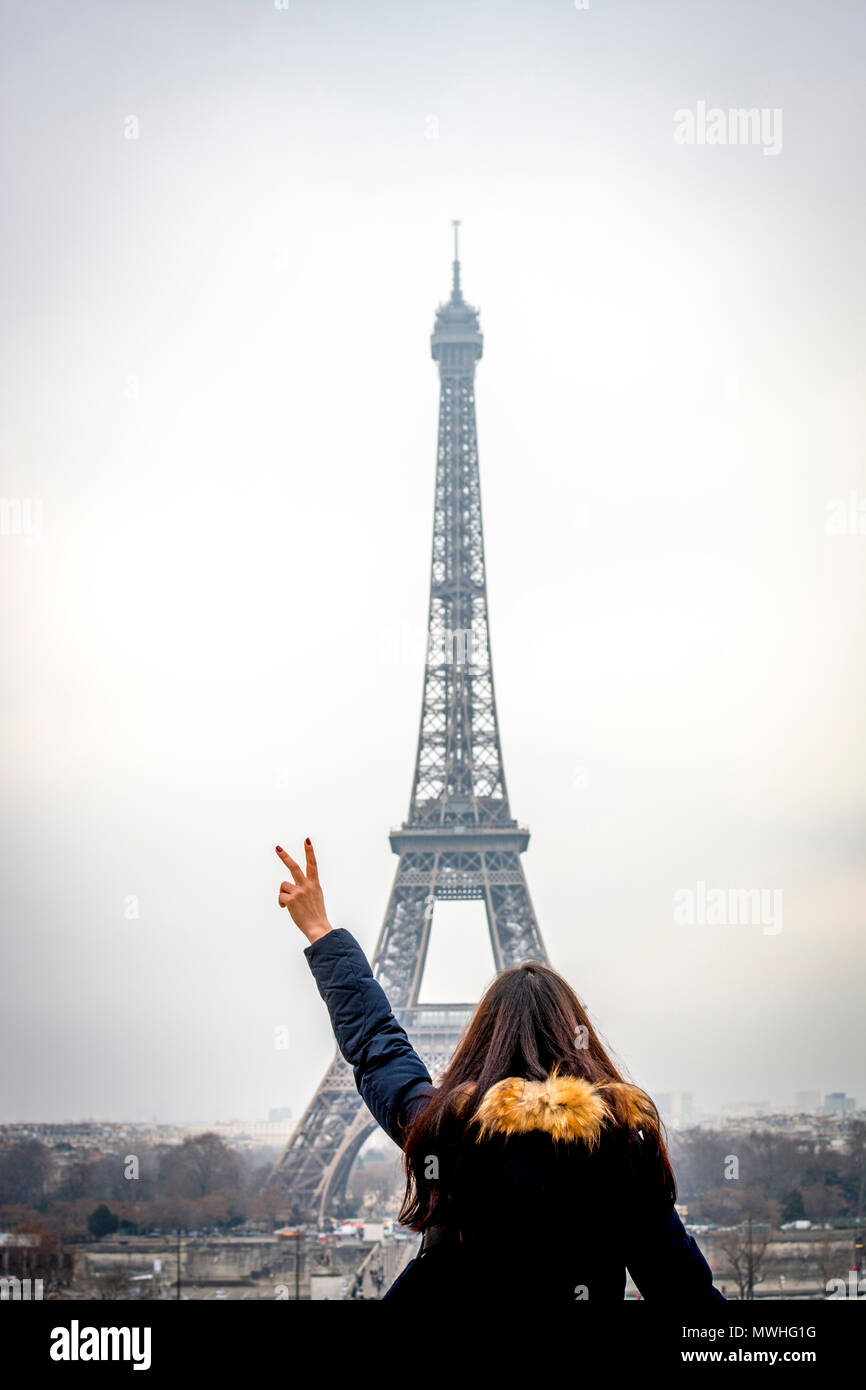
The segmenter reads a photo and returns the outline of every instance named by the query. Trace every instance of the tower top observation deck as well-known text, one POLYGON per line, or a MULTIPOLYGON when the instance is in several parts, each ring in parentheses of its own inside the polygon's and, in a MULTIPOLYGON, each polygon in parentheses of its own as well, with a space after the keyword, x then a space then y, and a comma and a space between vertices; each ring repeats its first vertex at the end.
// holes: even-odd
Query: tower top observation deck
POLYGON ((463 297, 460 280, 460 266, 458 237, 459 219, 452 223, 454 230, 454 258, 452 264, 452 290, 450 299, 438 308, 433 332, 431 336, 431 355, 440 364, 440 370, 473 370, 475 362, 482 356, 483 342, 479 321, 479 311, 468 303, 463 297))

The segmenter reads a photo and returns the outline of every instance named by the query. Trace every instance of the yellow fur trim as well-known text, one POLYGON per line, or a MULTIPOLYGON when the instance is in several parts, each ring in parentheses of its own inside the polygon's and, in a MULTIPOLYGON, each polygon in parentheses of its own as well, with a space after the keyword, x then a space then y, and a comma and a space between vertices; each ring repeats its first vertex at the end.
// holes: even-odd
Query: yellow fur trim
POLYGON ((599 1088, 584 1079, 571 1076, 552 1075, 543 1081, 532 1081, 521 1078, 507 1078, 494 1085, 486 1092, 474 1117, 479 1126, 478 1140, 493 1132, 509 1135, 539 1130, 549 1133, 554 1140, 583 1141, 591 1148, 598 1142, 603 1125, 612 1117, 612 1112, 599 1088))
POLYGON ((651 1130, 655 1129, 658 1123, 657 1116, 650 1098, 639 1088, 631 1084, 610 1082, 601 1086, 606 1100, 613 1110, 618 1121, 627 1127, 638 1129, 645 1125, 651 1130))

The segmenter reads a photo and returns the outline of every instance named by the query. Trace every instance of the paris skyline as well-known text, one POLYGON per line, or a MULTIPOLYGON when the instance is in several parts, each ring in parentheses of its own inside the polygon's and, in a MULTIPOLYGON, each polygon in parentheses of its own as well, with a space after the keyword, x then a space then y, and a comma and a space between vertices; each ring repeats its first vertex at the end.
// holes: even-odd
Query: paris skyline
MULTIPOLYGON (((864 499, 862 190, 852 177, 863 94, 853 59, 865 21, 847 5, 709 6, 698 31, 686 6, 444 6, 423 14, 383 4, 375 33, 349 5, 270 7, 113 7, 89 1, 52 12, 4 4, 3 110, 17 137, 1 158, 8 192, 2 494, 40 524, 0 534, 4 798, 0 898, 11 1039, 0 1119, 254 1117, 284 1103, 299 1116, 333 1055, 330 1027, 290 923, 277 910, 272 846, 315 837, 330 916, 373 951, 395 866, 387 835, 407 814, 422 684, 438 393, 428 340, 435 308, 450 291, 451 218, 460 218, 464 294, 480 311, 486 349, 476 377, 480 467, 497 702, 512 813, 532 834, 523 862, 546 947, 633 1078, 651 1091, 692 1091, 709 1109, 742 1098, 837 1090, 863 1098, 863 602, 866 547, 856 499, 864 499), (706 107, 785 110, 781 151, 677 144, 675 112, 706 107), (702 883, 729 894, 783 893, 783 930, 767 934, 760 921, 675 921, 676 897, 702 883), (850 496, 843 529, 827 524, 850 496)), ((423 998, 474 998, 493 970, 475 904, 439 914, 423 998)))

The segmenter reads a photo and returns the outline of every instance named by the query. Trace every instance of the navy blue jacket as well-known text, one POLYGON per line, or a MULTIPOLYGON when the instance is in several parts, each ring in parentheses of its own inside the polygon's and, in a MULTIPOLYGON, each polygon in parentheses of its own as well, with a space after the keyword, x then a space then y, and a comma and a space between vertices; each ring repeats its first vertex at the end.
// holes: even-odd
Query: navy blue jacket
MULTIPOLYGON (((406 1303, 457 1302, 486 1295, 501 1306, 505 1299, 525 1304, 532 1295, 546 1307, 585 1299, 592 1303, 623 1300, 626 1267, 644 1298, 675 1302, 722 1299, 703 1254, 680 1222, 654 1152, 641 1131, 614 1128, 593 1147, 580 1143, 553 1143, 547 1133, 491 1134, 478 1144, 460 1144, 460 1166, 440 1175, 462 1237, 460 1244, 437 1246, 412 1262, 384 1297, 406 1303)), ((381 1127, 401 1148, 406 1130, 435 1090, 427 1069, 398 1022, 360 946, 346 929, 335 929, 307 947, 304 953, 329 1012, 340 1052, 353 1069, 358 1092, 381 1127)))

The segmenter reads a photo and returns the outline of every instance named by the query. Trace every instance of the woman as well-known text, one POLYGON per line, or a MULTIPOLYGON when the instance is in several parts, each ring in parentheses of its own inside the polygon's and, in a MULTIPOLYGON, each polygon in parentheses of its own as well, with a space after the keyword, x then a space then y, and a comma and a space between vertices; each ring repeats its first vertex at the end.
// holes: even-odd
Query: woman
POLYGON ((592 1303, 623 1301, 627 1268, 644 1298, 674 1302, 721 1299, 706 1261, 674 1210, 676 1186, 656 1107, 642 1090, 624 1081, 605 1052, 576 994, 546 963, 528 962, 498 974, 479 1005, 437 1087, 399 1024, 358 943, 346 929, 334 929, 328 921, 313 846, 305 840, 305 872, 279 845, 276 852, 293 877, 280 885, 279 900, 310 943, 304 952, 329 1011, 341 1054, 353 1067, 358 1091, 378 1123, 404 1151, 407 1186, 399 1220, 422 1235, 421 1249, 384 1298, 422 1305, 533 1303, 547 1309, 586 1300, 592 1303))

